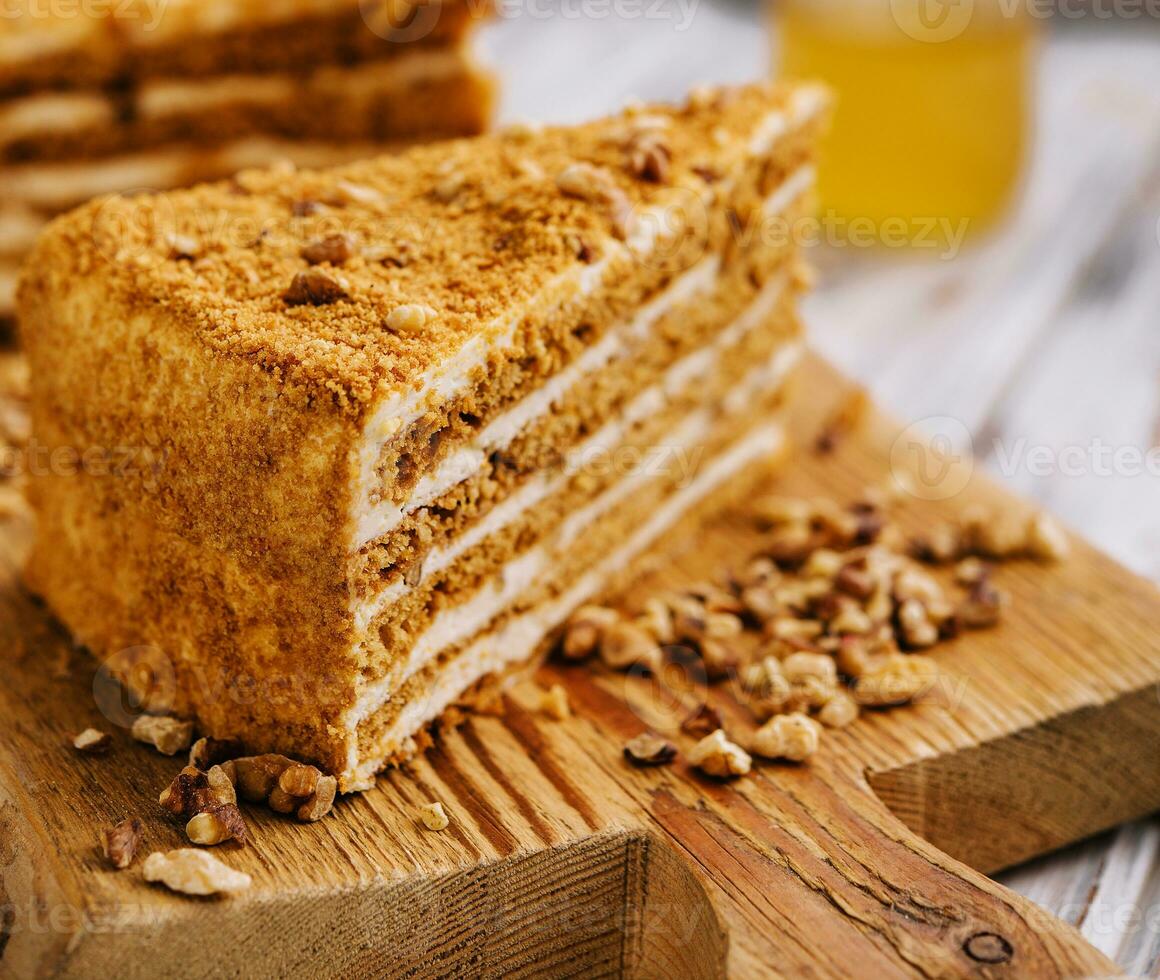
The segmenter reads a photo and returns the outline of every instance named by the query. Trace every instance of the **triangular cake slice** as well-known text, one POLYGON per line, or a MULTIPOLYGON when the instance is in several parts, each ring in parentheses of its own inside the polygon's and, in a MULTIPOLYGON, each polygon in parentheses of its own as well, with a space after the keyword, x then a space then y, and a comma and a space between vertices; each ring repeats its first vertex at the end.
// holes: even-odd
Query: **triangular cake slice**
POLYGON ((802 285, 792 230, 808 212, 813 154, 826 100, 815 87, 699 91, 684 107, 643 107, 579 128, 510 131, 320 172, 260 171, 184 192, 102 199, 56 222, 38 245, 21 288, 21 315, 31 367, 35 440, 57 464, 37 469, 31 488, 40 528, 28 578, 68 627, 153 709, 195 717, 204 733, 309 760, 338 775, 345 790, 367 787, 379 769, 414 752, 421 733, 450 707, 469 705, 537 656, 573 608, 624 580, 644 553, 679 525, 745 491, 777 458, 782 442, 777 409, 800 340, 794 300, 802 285))

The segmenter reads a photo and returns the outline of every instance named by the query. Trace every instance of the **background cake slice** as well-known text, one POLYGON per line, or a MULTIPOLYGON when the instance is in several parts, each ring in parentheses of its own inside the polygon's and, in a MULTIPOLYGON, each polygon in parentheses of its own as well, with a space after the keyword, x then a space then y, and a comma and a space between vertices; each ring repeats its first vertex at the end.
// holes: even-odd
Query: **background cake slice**
POLYGON ((631 574, 638 559, 678 524, 747 490, 777 459, 783 445, 777 410, 800 342, 794 300, 802 285, 790 228, 806 212, 824 100, 817 89, 759 87, 698 93, 685 107, 640 109, 577 129, 509 131, 324 171, 248 171, 227 182, 159 196, 107 197, 57 221, 39 243, 21 289, 36 440, 74 453, 32 481, 40 530, 27 578, 76 636, 153 708, 195 716, 205 733, 308 759, 339 775, 344 789, 365 787, 379 768, 415 751, 417 735, 452 705, 470 705, 486 687, 529 662, 572 609, 631 574))
POLYGON ((11 316, 15 271, 47 217, 112 191, 160 190, 207 180, 280 159, 313 166, 339 163, 417 141, 475 134, 484 131, 492 114, 493 80, 476 66, 468 47, 473 27, 488 7, 459 0, 417 4, 363 0, 315 0, 309 3, 268 3, 249 0, 124 0, 56 14, 37 8, 0 19, 0 209, 0 317, 11 316))

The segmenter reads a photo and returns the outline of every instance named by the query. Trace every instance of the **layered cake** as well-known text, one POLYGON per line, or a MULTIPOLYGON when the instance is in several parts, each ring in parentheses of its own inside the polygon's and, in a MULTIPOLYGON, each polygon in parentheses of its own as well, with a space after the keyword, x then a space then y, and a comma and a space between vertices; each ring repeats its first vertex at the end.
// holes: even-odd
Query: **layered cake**
POLYGON ((215 178, 283 158, 314 167, 355 159, 409 142, 480 133, 490 120, 493 82, 474 63, 466 45, 486 4, 455 0, 408 5, 407 0, 302 0, 274 3, 259 0, 121 0, 104 4, 30 4, 0 19, 0 260, 0 317, 10 316, 18 264, 47 218, 100 194, 143 189, 159 190, 215 178))
POLYGON ((188 191, 98 200, 55 222, 38 244, 21 286, 20 309, 32 371, 31 412, 39 445, 69 448, 68 463, 37 472, 30 491, 40 528, 27 579, 67 626, 151 709, 197 718, 201 732, 319 763, 352 791, 415 751, 423 732, 451 707, 469 707, 538 656, 573 608, 616 586, 682 524, 746 492, 775 465, 784 444, 778 410, 801 340, 794 302, 804 280, 790 230, 806 211, 825 99, 815 87, 699 91, 684 107, 639 108, 580 128, 507 131, 322 171, 258 170, 188 191))

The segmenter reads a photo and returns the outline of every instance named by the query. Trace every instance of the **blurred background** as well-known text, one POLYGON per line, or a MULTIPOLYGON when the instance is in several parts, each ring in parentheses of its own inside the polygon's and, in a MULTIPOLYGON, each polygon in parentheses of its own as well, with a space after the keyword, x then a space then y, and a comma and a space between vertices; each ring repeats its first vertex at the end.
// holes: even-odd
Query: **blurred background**
MULTIPOLYGON (((1160 581, 1160 3, 1124 0, 782 0, 772 9, 739 0, 509 0, 483 38, 484 56, 502 73, 502 119, 576 122, 618 108, 627 98, 676 100, 698 82, 740 82, 771 72, 820 77, 834 85, 840 100, 823 173, 818 223, 807 230, 821 281, 805 310, 815 346, 868 387, 877 401, 905 422, 921 421, 975 453, 998 479, 1033 497, 1134 570, 1160 581)), ((1137 823, 1001 879, 1068 920, 1132 975, 1160 976, 1160 821, 1137 823)))

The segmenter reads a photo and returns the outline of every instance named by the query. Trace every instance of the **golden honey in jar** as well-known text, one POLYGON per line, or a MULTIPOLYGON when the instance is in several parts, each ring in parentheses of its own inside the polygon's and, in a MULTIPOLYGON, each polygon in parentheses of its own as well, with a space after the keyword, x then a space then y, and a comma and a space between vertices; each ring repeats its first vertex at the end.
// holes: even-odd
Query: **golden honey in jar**
POLYGON ((773 0, 780 70, 783 77, 823 80, 836 95, 832 129, 823 154, 819 183, 822 210, 837 237, 860 231, 888 244, 905 228, 903 244, 948 246, 992 224, 1005 210, 1017 189, 1030 138, 1037 23, 1023 0, 773 0))

